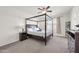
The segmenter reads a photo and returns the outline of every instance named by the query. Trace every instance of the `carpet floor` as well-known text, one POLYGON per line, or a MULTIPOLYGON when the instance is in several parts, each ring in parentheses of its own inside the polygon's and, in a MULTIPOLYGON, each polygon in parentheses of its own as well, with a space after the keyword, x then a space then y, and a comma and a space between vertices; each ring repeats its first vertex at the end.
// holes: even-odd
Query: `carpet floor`
POLYGON ((5 46, 1 47, 0 48, 0 53, 68 53, 69 52, 68 49, 68 40, 66 38, 62 37, 58 37, 54 36, 53 38, 51 37, 52 38, 48 41, 46 47, 44 43, 44 42, 39 41, 35 39, 32 39, 30 38, 21 42, 19 41, 5 46))

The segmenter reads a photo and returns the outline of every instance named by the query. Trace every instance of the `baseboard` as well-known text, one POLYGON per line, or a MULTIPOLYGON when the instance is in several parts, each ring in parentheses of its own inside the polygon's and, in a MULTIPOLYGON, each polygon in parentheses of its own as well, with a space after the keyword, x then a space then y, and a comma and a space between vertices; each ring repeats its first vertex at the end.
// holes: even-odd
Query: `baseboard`
POLYGON ((16 41, 9 43, 5 44, 0 46, 0 48, 6 46, 8 46, 17 42, 19 42, 19 40, 16 40, 16 41))
POLYGON ((54 34, 54 36, 66 38, 65 35, 59 34, 54 34))

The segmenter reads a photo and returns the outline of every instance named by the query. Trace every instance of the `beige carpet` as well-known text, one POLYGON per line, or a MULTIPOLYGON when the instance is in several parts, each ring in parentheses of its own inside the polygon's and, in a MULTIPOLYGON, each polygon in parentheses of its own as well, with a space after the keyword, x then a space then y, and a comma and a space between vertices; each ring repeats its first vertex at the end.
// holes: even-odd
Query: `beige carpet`
POLYGON ((18 42, 8 45, 1 47, 0 48, 0 52, 3 53, 68 53, 68 46, 67 39, 62 37, 55 37, 55 36, 49 40, 46 46, 43 44, 45 43, 34 39, 28 39, 24 41, 20 42, 18 42))

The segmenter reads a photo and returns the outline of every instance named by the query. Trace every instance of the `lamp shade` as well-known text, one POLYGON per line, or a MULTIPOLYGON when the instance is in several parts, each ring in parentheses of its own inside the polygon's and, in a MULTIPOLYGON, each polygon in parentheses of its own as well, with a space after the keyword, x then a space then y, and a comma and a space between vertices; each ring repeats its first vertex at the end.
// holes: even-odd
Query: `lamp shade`
POLYGON ((20 24, 19 27, 19 31, 22 32, 23 32, 25 27, 24 24, 20 24))

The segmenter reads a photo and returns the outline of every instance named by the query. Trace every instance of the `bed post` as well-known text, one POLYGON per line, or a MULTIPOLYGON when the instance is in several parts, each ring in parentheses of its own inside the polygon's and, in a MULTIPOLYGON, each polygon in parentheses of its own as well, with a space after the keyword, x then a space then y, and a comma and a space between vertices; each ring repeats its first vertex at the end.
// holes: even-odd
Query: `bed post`
POLYGON ((47 22, 46 17, 46 12, 45 15, 45 46, 47 43, 47 37, 46 39, 47 33, 46 34, 47 29, 47 25, 46 20, 47 22))
POLYGON ((37 28, 38 26, 38 20, 37 22, 37 28))
POLYGON ((53 19, 52 21, 52 38, 53 36, 53 19))
POLYGON ((27 40, 27 19, 25 19, 25 26, 26 38, 27 40))

